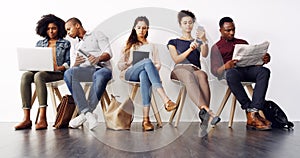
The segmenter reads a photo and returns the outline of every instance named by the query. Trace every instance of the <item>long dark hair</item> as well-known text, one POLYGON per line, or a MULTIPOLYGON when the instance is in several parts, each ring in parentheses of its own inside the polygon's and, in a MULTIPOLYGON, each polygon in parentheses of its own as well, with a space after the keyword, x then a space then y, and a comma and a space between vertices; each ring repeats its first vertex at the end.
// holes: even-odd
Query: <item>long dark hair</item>
MULTIPOLYGON (((135 27, 139 21, 144 21, 149 28, 149 21, 147 17, 145 16, 140 16, 135 19, 133 27, 130 35, 126 43, 125 51, 123 52, 128 53, 131 47, 134 46, 134 47, 137 46, 141 45, 142 43, 143 42, 139 41, 136 33, 135 27)), ((147 38, 148 34, 148 30, 145 35, 145 38, 147 38)))
POLYGON ((58 32, 57 37, 59 38, 63 38, 65 37, 67 33, 64 27, 65 23, 62 19, 52 14, 47 14, 49 15, 43 15, 39 21, 37 23, 36 29, 36 33, 42 37, 49 39, 48 34, 47 36, 47 32, 48 24, 50 23, 54 23, 58 28, 58 32))

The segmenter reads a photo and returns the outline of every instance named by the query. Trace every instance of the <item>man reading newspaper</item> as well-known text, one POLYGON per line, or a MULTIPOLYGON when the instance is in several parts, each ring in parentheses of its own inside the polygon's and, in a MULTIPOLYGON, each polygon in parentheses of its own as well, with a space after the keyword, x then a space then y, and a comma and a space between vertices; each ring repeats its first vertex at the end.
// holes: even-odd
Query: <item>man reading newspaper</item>
POLYGON ((219 79, 226 79, 228 85, 230 89, 237 99, 241 105, 241 108, 246 111, 247 119, 247 123, 246 127, 251 129, 262 130, 271 130, 271 122, 260 116, 258 111, 263 109, 263 107, 265 100, 265 96, 268 88, 268 84, 270 76, 270 70, 262 65, 267 64, 270 60, 270 56, 265 50, 261 51, 257 48, 254 49, 254 55, 252 54, 253 52, 249 47, 244 46, 240 48, 238 52, 245 53, 238 60, 233 58, 233 53, 238 44, 243 44, 248 45, 248 42, 242 39, 234 38, 235 30, 235 26, 233 20, 229 17, 223 17, 219 22, 221 37, 219 41, 212 46, 211 53, 211 72, 219 79), (241 82, 251 82, 255 83, 254 93, 253 94, 252 99, 249 98, 241 82), (244 57, 248 57, 252 55, 258 57, 255 61, 248 62, 250 61, 242 58, 244 57), (257 54, 255 54, 256 52, 261 52, 257 54), (260 61, 257 63, 255 62, 260 61))

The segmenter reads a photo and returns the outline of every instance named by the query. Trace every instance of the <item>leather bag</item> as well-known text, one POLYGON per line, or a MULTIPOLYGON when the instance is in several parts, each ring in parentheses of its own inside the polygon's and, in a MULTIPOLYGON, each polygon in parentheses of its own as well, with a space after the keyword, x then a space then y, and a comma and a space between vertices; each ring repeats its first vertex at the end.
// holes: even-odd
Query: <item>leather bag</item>
POLYGON ((54 127, 58 129, 59 128, 68 128, 69 123, 72 118, 72 116, 74 112, 76 106, 73 97, 70 95, 64 95, 61 102, 58 106, 57 109, 57 113, 55 122, 53 126, 54 127))
POLYGON ((134 111, 134 106, 133 102, 129 97, 122 103, 116 100, 115 96, 111 95, 111 101, 106 111, 104 112, 104 116, 107 128, 115 130, 129 130, 134 117, 133 115, 134 111))

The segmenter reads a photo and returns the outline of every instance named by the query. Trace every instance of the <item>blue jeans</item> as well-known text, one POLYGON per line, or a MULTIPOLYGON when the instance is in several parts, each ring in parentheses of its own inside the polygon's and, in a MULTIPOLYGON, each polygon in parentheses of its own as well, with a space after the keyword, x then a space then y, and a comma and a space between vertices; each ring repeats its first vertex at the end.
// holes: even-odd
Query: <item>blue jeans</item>
POLYGON ((140 87, 143 105, 145 106, 149 106, 150 105, 151 97, 151 86, 152 84, 153 88, 162 88, 162 85, 158 71, 151 60, 149 59, 144 59, 135 64, 130 68, 126 71, 125 76, 125 80, 130 81, 140 82, 140 87))
POLYGON ((225 78, 227 81, 227 83, 232 92, 236 97, 242 107, 242 109, 253 108, 260 110, 262 109, 264 104, 270 76, 270 71, 268 68, 261 66, 249 66, 247 67, 241 67, 229 69, 225 71, 225 78), (252 100, 250 100, 241 82, 252 82, 256 83, 254 89, 252 100))
POLYGON ((105 90, 108 81, 112 79, 112 72, 111 70, 107 68, 103 68, 97 69, 94 67, 72 67, 66 71, 64 75, 64 79, 67 85, 67 86, 73 97, 75 102, 79 109, 81 113, 92 112, 96 107, 102 95, 105 90), (86 99, 85 94, 81 85, 80 82, 92 82, 92 83, 88 99, 86 99))

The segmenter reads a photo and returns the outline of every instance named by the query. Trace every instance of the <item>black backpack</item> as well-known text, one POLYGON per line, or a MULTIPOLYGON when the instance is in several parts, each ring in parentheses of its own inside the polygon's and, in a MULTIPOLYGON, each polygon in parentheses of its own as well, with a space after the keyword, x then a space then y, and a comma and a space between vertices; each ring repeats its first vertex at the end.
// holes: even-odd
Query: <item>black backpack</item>
POLYGON ((291 129, 295 126, 294 125, 292 122, 288 121, 288 119, 286 115, 282 109, 274 102, 269 100, 267 100, 266 102, 265 100, 265 105, 263 110, 264 116, 265 114, 266 119, 272 122, 272 127, 275 128, 287 129, 291 129))

